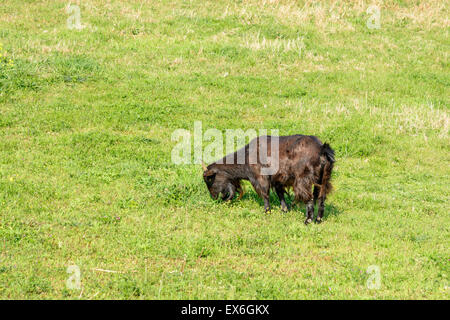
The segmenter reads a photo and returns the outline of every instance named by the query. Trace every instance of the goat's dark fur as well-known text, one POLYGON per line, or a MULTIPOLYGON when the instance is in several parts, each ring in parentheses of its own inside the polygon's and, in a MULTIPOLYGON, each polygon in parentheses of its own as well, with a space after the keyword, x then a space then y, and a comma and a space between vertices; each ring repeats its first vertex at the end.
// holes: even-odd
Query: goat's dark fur
POLYGON ((280 199, 282 210, 287 212, 288 208, 284 196, 287 188, 292 187, 296 201, 301 201, 306 204, 307 212, 306 224, 312 223, 315 203, 319 200, 318 214, 315 221, 320 223, 323 217, 325 198, 333 190, 330 182, 333 166, 335 161, 333 149, 327 143, 323 144, 316 136, 293 135, 279 137, 279 168, 274 175, 261 175, 261 169, 267 166, 260 163, 259 157, 253 158, 259 160, 254 164, 249 160, 253 155, 249 152, 266 152, 269 157, 271 156, 271 136, 257 138, 241 149, 232 154, 228 155, 221 160, 211 164, 204 170, 203 177, 211 195, 215 200, 221 193, 223 200, 228 201, 233 199, 237 191, 242 194, 241 180, 249 180, 258 195, 263 198, 265 210, 270 211, 269 194, 271 188, 275 191, 280 199), (245 152, 245 162, 241 164, 237 161, 239 152, 245 152), (256 143, 256 148, 249 147, 252 143, 256 143), (263 142, 267 150, 261 148, 263 142))

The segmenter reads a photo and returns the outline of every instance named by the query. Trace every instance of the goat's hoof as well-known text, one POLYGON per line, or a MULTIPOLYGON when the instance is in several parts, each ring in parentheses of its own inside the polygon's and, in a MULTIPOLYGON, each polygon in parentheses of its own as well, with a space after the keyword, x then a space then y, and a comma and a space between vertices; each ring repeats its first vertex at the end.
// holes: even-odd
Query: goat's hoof
POLYGON ((312 219, 311 218, 307 218, 304 223, 306 224, 304 225, 307 225, 311 223, 312 223, 312 219))
POLYGON ((322 218, 321 217, 317 217, 315 221, 316 224, 320 224, 322 222, 322 218))
POLYGON ((281 211, 284 213, 287 213, 289 210, 289 208, 287 207, 281 207, 281 211))

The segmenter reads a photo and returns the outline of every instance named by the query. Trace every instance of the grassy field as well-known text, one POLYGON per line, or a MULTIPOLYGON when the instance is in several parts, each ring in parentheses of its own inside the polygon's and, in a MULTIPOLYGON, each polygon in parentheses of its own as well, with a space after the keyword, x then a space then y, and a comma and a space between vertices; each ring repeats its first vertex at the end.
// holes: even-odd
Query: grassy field
POLYGON ((85 0, 71 3, 80 7, 80 25, 76 25, 76 6, 67 11, 67 1, 2 0, 0 6, 0 246, 0 298, 12 299, 449 299, 450 237, 449 41, 449 1, 300 1, 145 1, 85 0), (178 128, 193 130, 194 121, 201 121, 203 129, 278 129, 281 134, 315 134, 335 148, 337 161, 333 175, 335 189, 327 201, 325 221, 319 225, 304 226, 304 204, 283 215, 276 195, 272 195, 273 212, 264 215, 262 202, 248 184, 244 199, 225 204, 211 200, 204 184, 200 164, 176 165, 171 161, 172 133, 178 128), (380 9, 380 28, 373 27, 377 12, 367 8, 374 3, 380 9), (80 272, 80 283, 73 281, 78 267, 80 272))

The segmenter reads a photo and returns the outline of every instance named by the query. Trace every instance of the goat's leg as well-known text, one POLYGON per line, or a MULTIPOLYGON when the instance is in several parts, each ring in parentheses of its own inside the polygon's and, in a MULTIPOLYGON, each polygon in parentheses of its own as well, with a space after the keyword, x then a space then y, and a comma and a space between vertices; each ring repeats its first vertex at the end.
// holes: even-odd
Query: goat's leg
POLYGON ((307 217, 305 221, 305 223, 306 225, 312 222, 313 221, 314 209, 314 203, 313 198, 306 203, 306 205, 307 217))
POLYGON ((325 202, 326 197, 324 196, 319 198, 319 202, 318 213, 315 221, 316 223, 320 223, 322 222, 323 214, 324 214, 325 202))
POLYGON ((227 189, 227 193, 223 195, 222 200, 227 202, 232 200, 234 198, 236 190, 236 187, 234 185, 230 184, 229 184, 227 189))
POLYGON ((308 177, 300 177, 295 180, 294 186, 294 192, 296 201, 303 201, 306 205, 306 209, 307 217, 304 224, 308 224, 313 221, 314 209, 314 198, 312 192, 312 180, 308 177))
POLYGON ((285 195, 285 190, 283 186, 279 184, 278 183, 275 187, 275 191, 276 191, 278 198, 279 196, 282 211, 286 212, 289 211, 289 207, 286 202, 285 200, 284 193, 285 195))
POLYGON ((269 196, 264 196, 264 209, 266 213, 270 213, 271 209, 270 205, 269 196))
MULTIPOLYGON (((316 205, 320 192, 320 187, 316 185, 314 185, 313 190, 313 210, 312 208, 313 214, 316 206, 316 205)), ((319 224, 321 219, 316 218, 315 222, 319 224)), ((312 216, 311 217, 312 219, 312 216)))
POLYGON ((264 200, 264 209, 266 213, 270 212, 271 210, 269 198, 270 194, 270 184, 268 180, 263 178, 260 184, 261 186, 261 194, 264 200))
POLYGON ((271 211, 269 198, 270 192, 270 183, 267 179, 260 177, 262 178, 260 178, 256 180, 251 179, 250 181, 258 195, 263 198, 264 202, 264 209, 266 213, 271 211))
POLYGON ((320 187, 316 185, 315 185, 313 189, 314 207, 315 205, 316 207, 316 203, 318 199, 320 191, 320 187))

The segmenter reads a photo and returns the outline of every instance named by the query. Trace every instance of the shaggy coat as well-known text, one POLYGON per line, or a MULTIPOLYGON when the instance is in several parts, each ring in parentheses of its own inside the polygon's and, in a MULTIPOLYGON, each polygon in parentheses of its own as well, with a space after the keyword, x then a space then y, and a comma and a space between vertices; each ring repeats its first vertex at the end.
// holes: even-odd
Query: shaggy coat
POLYGON ((282 210, 287 212, 288 208, 284 196, 287 188, 292 187, 296 201, 305 202, 307 210, 306 224, 312 223, 315 203, 319 200, 318 213, 316 219, 317 224, 322 221, 326 197, 333 187, 330 182, 333 166, 335 161, 333 149, 327 143, 323 144, 316 136, 294 135, 277 137, 264 136, 253 139, 248 145, 216 162, 204 167, 203 177, 211 195, 215 200, 221 193, 223 200, 228 201, 234 198, 237 190, 242 198, 243 190, 241 184, 241 180, 249 180, 258 195, 263 198, 266 212, 270 210, 269 196, 270 188, 274 190, 280 199, 282 210), (259 154, 267 153, 269 162, 272 158, 271 141, 274 137, 279 139, 278 169, 272 174, 268 175, 262 174, 263 168, 268 166, 272 163, 261 164, 259 154), (241 155, 245 155, 244 160, 241 155))

